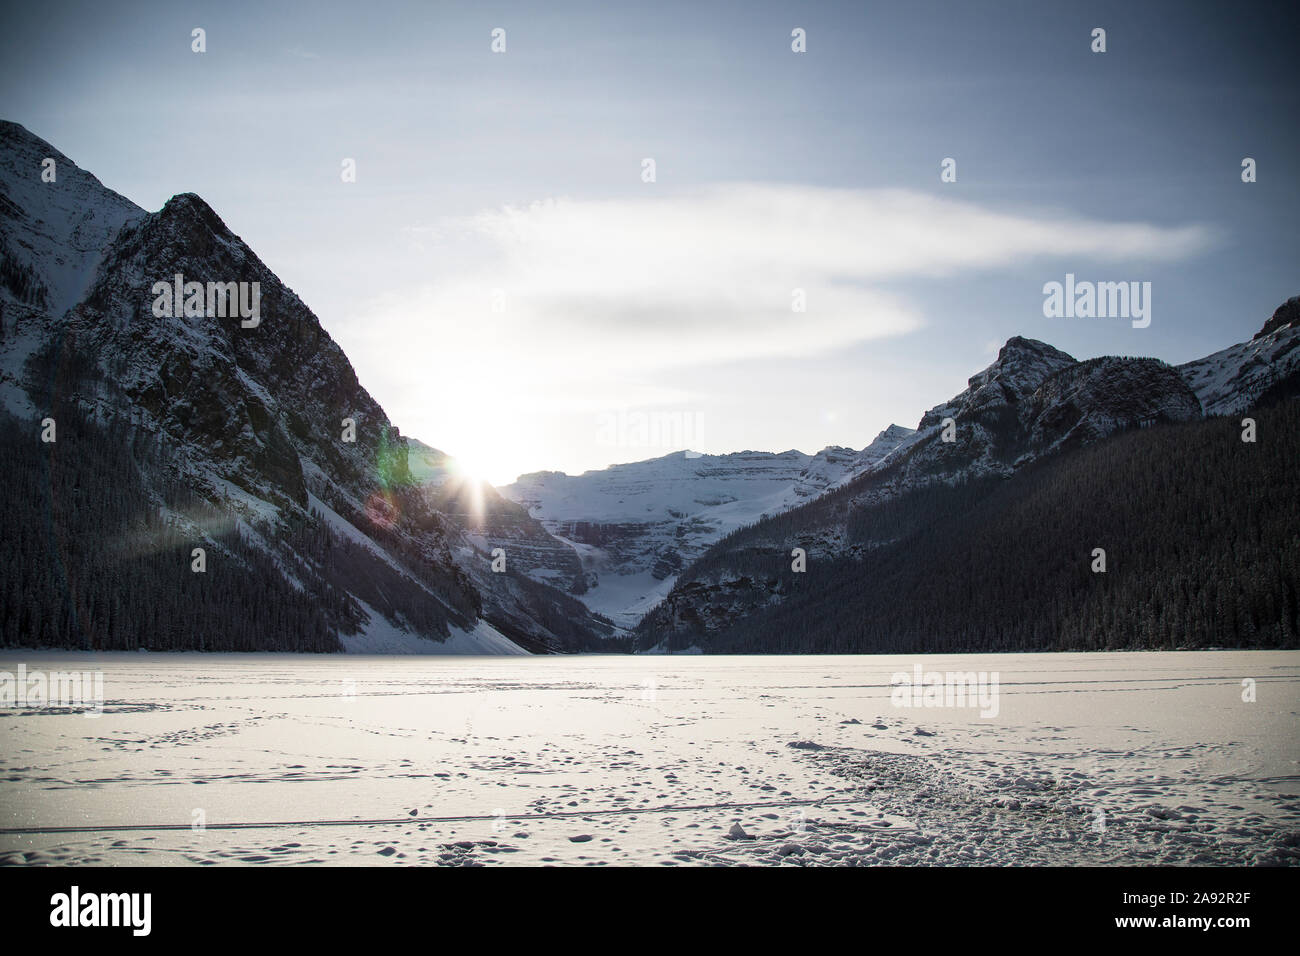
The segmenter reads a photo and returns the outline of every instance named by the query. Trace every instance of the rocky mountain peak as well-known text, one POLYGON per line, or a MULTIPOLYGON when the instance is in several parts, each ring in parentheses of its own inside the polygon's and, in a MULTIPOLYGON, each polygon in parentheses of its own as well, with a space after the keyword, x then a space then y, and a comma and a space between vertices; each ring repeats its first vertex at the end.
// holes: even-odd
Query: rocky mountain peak
POLYGON ((211 206, 196 193, 187 192, 172 196, 154 216, 159 223, 172 224, 181 228, 204 227, 222 239, 235 239, 234 235, 211 206))
POLYGON ((1270 318, 1252 340, 1263 338, 1284 327, 1296 327, 1300 320, 1300 294, 1290 298, 1277 308, 1270 318))
POLYGON ((978 415, 986 416, 1004 411, 1028 398, 1043 382, 1056 373, 1077 363, 1071 355, 1040 341, 1015 335, 1004 344, 994 362, 968 379, 968 388, 947 402, 931 409, 922 417, 917 430, 924 431, 939 426, 945 418, 967 418, 978 415))
POLYGON ((1014 335, 1002 346, 994 363, 969 379, 968 384, 972 391, 993 383, 1000 385, 1010 398, 1017 399, 1031 393, 1050 375, 1076 362, 1072 356, 1041 341, 1014 335))

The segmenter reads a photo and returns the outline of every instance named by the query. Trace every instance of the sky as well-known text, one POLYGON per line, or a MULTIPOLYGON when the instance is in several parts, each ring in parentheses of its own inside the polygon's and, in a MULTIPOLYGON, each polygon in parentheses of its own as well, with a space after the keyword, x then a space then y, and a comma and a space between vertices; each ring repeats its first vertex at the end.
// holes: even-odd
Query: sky
POLYGON ((1178 364, 1251 337, 1284 299, 1300 292, 1300 90, 1294 61, 1295 3, 790 2, 375 3, 229 3, 7 4, 0 16, 0 116, 24 124, 111 187, 151 211, 179 192, 197 192, 312 309, 402 432, 457 456, 466 468, 500 485, 536 469, 576 472, 689 448, 700 453, 864 446, 891 422, 914 427, 924 411, 959 392, 1014 334, 1044 340, 1078 357, 1149 354, 1178 364), (1045 283, 1078 281, 1150 283, 1151 322, 1044 316, 1045 283), (1241 181, 1244 158, 1255 159, 1256 182, 1241 181), (205 30, 206 52, 192 51, 194 28, 205 30), (1105 29, 1106 52, 1093 52, 1095 28, 1105 29), (955 160, 955 182, 941 180, 944 160, 955 160))

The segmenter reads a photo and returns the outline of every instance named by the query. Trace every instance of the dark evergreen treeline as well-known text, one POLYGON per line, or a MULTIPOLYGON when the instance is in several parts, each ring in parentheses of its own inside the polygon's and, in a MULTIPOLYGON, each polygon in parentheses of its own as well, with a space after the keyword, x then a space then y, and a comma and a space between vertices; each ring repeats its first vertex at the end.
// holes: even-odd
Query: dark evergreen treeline
POLYGON ((229 517, 202 502, 179 483, 161 478, 152 496, 144 485, 138 462, 152 463, 151 441, 120 421, 97 426, 67 405, 56 416, 56 442, 42 443, 40 425, 0 413, 0 479, 8 492, 3 534, 0 538, 0 644, 7 646, 53 646, 91 649, 336 651, 340 648, 330 609, 343 613, 342 597, 327 590, 308 595, 287 583, 266 551, 250 544, 229 517), (206 571, 197 574, 190 568, 193 547, 206 549, 206 571), (169 512, 205 528, 205 540, 197 540, 169 512))
POLYGON ((810 542, 807 573, 792 573, 789 547, 743 547, 739 552, 712 551, 692 571, 693 580, 637 626, 641 647, 667 638, 674 649, 698 643, 716 652, 926 652, 1300 646, 1300 402, 1290 401, 1256 412, 1258 442, 1243 443, 1239 417, 1140 429, 1028 467, 1013 477, 922 489, 849 515, 848 533, 858 556, 821 560, 810 542), (1106 550, 1106 573, 1092 572, 1094 548, 1106 550))

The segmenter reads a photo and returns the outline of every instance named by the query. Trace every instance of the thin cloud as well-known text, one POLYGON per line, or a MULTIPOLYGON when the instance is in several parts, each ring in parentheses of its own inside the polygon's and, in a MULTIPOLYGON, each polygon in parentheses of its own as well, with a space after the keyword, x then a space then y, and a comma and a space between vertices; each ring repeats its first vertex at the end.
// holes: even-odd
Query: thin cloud
POLYGON ((652 368, 751 358, 814 355, 864 341, 905 334, 924 325, 923 315, 903 296, 889 288, 893 281, 991 270, 1036 259, 1133 263, 1178 260, 1206 250, 1211 238, 1207 228, 1006 213, 963 202, 908 191, 835 189, 741 183, 681 194, 612 200, 554 199, 491 211, 414 230, 425 252, 436 260, 443 247, 474 246, 477 255, 456 276, 422 288, 400 311, 417 313, 455 340, 458 328, 537 355, 583 355, 608 367, 652 368))

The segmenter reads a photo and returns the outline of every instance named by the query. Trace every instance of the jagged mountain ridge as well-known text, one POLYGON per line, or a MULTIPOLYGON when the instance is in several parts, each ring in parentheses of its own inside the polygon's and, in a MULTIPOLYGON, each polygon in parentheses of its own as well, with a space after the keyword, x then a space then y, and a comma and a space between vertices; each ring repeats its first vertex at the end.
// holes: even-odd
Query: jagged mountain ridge
MULTIPOLYGON (((611 632, 570 597, 516 573, 496 574, 461 524, 441 513, 409 471, 407 440, 358 381, 349 361, 306 305, 194 194, 181 194, 150 214, 108 190, 52 147, 15 123, 0 124, 0 232, 6 264, 0 289, 0 384, 7 409, 25 421, 62 409, 70 419, 85 415, 85 428, 119 428, 148 438, 153 450, 145 486, 155 490, 179 479, 227 517, 221 520, 270 556, 292 587, 333 586, 344 594, 334 620, 345 646, 354 650, 452 650, 486 652, 575 649, 611 632), (155 315, 153 285, 178 275, 198 283, 258 283, 261 322, 246 328, 239 317, 155 315), (315 557, 293 552, 288 541, 327 538, 315 557), (56 157, 56 181, 39 179, 44 156, 56 157), (355 440, 344 439, 345 419, 355 426, 355 440), (328 541, 347 552, 342 563, 328 541)), ((222 539, 184 513, 168 519, 219 553, 222 539)), ((75 454, 76 443, 65 440, 58 453, 75 454)))
POLYGON ((591 581, 582 599, 623 626, 632 626, 678 586, 691 580, 689 567, 726 536, 826 496, 838 503, 838 518, 803 530, 802 547, 835 554, 845 547, 843 531, 848 512, 925 483, 1011 473, 1036 457, 1096 440, 1121 429, 1162 421, 1185 421, 1201 416, 1199 402, 1174 369, 1157 360, 1106 358, 1081 362, 1045 343, 1017 336, 1007 341, 992 365, 970 377, 966 390, 925 413, 914 430, 891 424, 862 452, 832 446, 812 456, 793 451, 781 453, 743 452, 725 456, 670 455, 571 477, 555 471, 525 475, 501 491, 524 506, 554 536, 574 546, 591 581), (942 441, 943 422, 950 417, 958 426, 961 441, 942 441))

